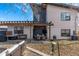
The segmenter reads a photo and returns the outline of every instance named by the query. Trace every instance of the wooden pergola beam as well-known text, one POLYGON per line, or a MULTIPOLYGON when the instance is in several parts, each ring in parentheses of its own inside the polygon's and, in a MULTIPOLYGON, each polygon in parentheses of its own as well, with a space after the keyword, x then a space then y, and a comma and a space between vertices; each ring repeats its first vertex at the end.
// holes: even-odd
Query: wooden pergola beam
POLYGON ((4 23, 0 24, 0 26, 32 26, 34 24, 30 23, 4 23))
POLYGON ((1 26, 46 26, 47 24, 40 23, 42 24, 38 23, 3 23, 1 24, 0 25, 1 26))

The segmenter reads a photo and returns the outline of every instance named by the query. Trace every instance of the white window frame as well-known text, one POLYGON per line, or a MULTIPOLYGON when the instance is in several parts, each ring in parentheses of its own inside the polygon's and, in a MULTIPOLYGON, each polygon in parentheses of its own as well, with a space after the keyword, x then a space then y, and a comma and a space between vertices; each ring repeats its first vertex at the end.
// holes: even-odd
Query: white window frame
POLYGON ((71 14, 68 12, 61 12, 61 21, 70 21, 71 19, 71 14))
POLYGON ((69 29, 61 29, 61 36, 64 37, 69 37, 70 36, 71 30, 69 29), (68 33, 69 31, 69 35, 67 35, 68 33), (62 30, 63 30, 63 31, 62 32, 62 30), (68 31, 67 32, 67 30, 68 30, 68 31), (64 34, 64 35, 63 36, 63 34, 64 34))

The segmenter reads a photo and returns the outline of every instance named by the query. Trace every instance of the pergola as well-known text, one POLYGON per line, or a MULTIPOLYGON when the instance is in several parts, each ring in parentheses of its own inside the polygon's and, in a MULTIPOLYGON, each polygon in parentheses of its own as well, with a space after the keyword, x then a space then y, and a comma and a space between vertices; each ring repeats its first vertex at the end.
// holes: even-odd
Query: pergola
POLYGON ((46 23, 37 22, 31 21, 0 21, 0 26, 35 26, 33 25, 42 26, 46 26, 46 23))

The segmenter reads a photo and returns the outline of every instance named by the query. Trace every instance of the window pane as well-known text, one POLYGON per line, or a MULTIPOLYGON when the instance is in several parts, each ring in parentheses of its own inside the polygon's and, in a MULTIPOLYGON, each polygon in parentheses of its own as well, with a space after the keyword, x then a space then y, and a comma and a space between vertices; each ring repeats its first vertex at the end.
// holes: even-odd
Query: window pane
POLYGON ((69 21, 70 19, 70 14, 66 12, 62 12, 64 13, 61 13, 61 20, 64 21, 69 21))
POLYGON ((66 37, 70 36, 70 29, 61 29, 61 36, 65 36, 66 37))
POLYGON ((23 34, 23 31, 24 27, 14 27, 14 34, 23 34))

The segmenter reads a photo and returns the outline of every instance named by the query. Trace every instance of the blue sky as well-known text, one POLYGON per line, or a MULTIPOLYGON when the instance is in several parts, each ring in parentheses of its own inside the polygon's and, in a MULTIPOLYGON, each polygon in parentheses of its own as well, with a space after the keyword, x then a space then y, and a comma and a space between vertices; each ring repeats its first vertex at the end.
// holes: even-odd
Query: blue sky
POLYGON ((33 19, 33 13, 31 8, 29 4, 25 4, 17 3, 0 3, 0 21, 32 21, 33 19))

